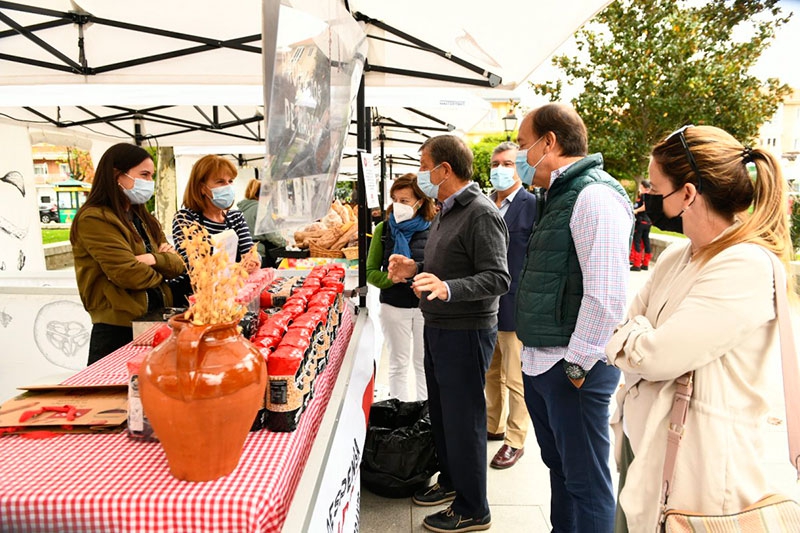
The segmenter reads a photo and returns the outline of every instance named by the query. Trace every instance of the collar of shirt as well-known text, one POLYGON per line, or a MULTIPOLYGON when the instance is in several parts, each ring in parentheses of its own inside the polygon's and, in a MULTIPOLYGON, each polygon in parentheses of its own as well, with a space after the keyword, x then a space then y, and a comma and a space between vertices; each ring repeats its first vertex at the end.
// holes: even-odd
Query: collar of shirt
POLYGON ((516 196, 523 187, 518 187, 505 198, 501 202, 499 208, 501 215, 505 216, 506 212, 507 212, 510 205, 514 200, 516 196))
POLYGON ((550 184, 548 190, 551 188, 556 179, 562 175, 565 171, 577 161, 566 165, 555 170, 551 173, 550 184))
POLYGON ((459 195, 468 187, 474 182, 470 181, 461 188, 455 192, 442 203, 441 214, 443 215, 452 208, 458 195, 459 195))
POLYGON ((505 198, 502 200, 501 204, 501 208, 505 205, 512 203, 517 194, 522 190, 523 186, 519 186, 521 187, 518 187, 505 198))

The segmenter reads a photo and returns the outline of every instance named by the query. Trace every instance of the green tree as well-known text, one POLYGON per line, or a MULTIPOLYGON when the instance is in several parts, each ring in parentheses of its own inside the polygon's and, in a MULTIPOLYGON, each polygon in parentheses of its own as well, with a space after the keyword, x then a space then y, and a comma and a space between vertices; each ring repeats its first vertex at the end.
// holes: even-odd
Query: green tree
MULTIPOLYGON (((578 49, 586 60, 566 55, 554 57, 552 62, 563 71, 570 84, 583 87, 582 93, 572 102, 586 123, 592 152, 602 152, 608 169, 617 177, 633 178, 646 172, 650 148, 670 132, 686 123, 715 125, 728 131, 743 142, 752 142, 757 136, 760 125, 773 115, 780 101, 790 93, 790 88, 775 78, 761 80, 747 73, 775 36, 775 31, 790 18, 781 15, 777 0, 709 0, 704 6, 692 7, 682 0, 618 0, 601 12, 589 27, 579 31, 576 37, 578 49)), ((560 81, 532 85, 537 93, 559 101, 563 85, 560 81)))
MULTIPOLYGON (((473 153, 473 178, 484 190, 491 187, 489 179, 491 164, 491 156, 495 147, 501 143, 506 141, 506 137, 504 133, 489 135, 484 137, 478 142, 472 145, 471 149, 473 153)), ((516 142, 516 132, 512 136, 512 142, 516 142)))

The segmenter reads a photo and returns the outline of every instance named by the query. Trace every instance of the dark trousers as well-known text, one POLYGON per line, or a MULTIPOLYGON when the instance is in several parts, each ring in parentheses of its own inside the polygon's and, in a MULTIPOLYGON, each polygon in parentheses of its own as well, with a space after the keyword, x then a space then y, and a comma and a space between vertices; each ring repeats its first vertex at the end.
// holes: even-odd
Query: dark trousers
POLYGON ((610 449, 609 424, 609 406, 611 395, 616 389, 620 376, 619 370, 602 362, 596 363, 588 373, 581 388, 577 389, 566 375, 561 361, 539 376, 523 375, 526 402, 533 424, 543 461, 550 470, 551 492, 551 521, 554 533, 610 533, 614 526, 615 502, 609 465, 610 449))
POLYGON ((651 246, 649 234, 651 228, 651 224, 647 224, 636 222, 633 235, 633 245, 635 250, 641 253, 644 247, 644 253, 651 253, 651 246))
POLYGON ((487 445, 486 408, 484 393, 485 375, 491 360, 497 335, 497 327, 478 330, 448 330, 425 325, 424 331, 424 362, 429 400, 430 420, 440 467, 439 482, 444 488, 456 490, 456 498, 452 504, 453 512, 466 517, 481 518, 489 514, 487 495, 487 470, 486 449, 487 445))
POLYGON ((132 327, 121 326, 99 323, 93 325, 90 338, 88 364, 92 364, 121 347, 127 344, 133 340, 133 334, 132 327))

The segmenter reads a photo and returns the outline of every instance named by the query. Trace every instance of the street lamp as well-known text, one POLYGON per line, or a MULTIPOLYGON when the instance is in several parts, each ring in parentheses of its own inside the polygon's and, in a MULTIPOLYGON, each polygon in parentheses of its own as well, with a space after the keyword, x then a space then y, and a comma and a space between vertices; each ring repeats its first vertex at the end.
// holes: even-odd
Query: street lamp
POLYGON ((506 134, 506 140, 509 141, 511 140, 511 132, 515 131, 518 119, 513 110, 509 110, 507 115, 502 119, 504 124, 504 130, 506 134))

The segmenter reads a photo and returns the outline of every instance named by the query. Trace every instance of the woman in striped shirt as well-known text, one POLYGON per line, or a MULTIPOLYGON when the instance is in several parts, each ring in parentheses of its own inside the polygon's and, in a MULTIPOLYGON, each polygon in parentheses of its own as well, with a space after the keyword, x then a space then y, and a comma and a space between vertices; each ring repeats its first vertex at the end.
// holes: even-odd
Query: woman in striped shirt
MULTIPOLYGON (((254 248, 254 243, 249 229, 241 212, 236 210, 230 210, 234 203, 235 196, 232 183, 238 173, 236 168, 228 159, 215 155, 207 155, 198 160, 192 168, 187 186, 184 193, 183 207, 174 215, 172 229, 175 248, 180 252, 184 260, 187 261, 186 253, 181 245, 184 239, 183 228, 194 223, 202 225, 211 236, 229 229, 234 231, 238 238, 237 250, 235 260, 242 263, 250 274, 260 268, 261 260, 254 248)), ((185 297, 193 293, 187 274, 169 282, 175 296, 175 306, 188 304, 181 296, 185 297)))

